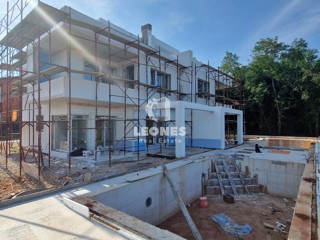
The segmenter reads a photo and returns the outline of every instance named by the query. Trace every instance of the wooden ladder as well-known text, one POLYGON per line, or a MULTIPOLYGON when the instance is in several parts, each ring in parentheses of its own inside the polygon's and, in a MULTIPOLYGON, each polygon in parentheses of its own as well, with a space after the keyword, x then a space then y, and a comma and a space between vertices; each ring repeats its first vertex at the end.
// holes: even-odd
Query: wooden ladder
POLYGON ((222 181, 221 175, 218 168, 217 161, 214 161, 215 168, 219 184, 221 190, 221 194, 224 195, 225 195, 225 193, 222 181))
POLYGON ((235 157, 233 159, 233 163, 235 167, 236 171, 236 172, 239 176, 243 185, 244 188, 248 195, 249 193, 249 191, 245 183, 245 179, 241 173, 241 172, 236 162, 235 157))
POLYGON ((226 173, 228 177, 228 179, 235 195, 238 195, 235 184, 234 183, 233 179, 230 172, 227 164, 225 160, 226 159, 219 159, 222 160, 224 168, 224 170, 226 173))

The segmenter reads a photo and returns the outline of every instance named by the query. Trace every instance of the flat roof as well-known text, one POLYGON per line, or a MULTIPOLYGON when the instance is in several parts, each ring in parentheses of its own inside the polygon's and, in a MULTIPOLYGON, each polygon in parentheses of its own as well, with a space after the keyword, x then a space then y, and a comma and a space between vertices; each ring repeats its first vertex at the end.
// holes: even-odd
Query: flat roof
POLYGON ((18 49, 24 47, 33 41, 39 36, 50 30, 53 27, 67 17, 66 13, 60 10, 46 4, 40 1, 37 6, 33 8, 29 14, 20 22, 6 35, 0 40, 0 45, 6 46, 18 49))

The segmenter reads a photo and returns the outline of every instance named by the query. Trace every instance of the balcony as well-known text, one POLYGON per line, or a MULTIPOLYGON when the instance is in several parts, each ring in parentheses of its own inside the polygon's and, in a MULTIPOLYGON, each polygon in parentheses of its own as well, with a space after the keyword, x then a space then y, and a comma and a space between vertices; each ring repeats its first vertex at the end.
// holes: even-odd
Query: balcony
MULTIPOLYGON (((119 87, 118 85, 122 85, 119 77, 119 82, 115 85, 110 84, 105 82, 99 82, 97 86, 96 81, 92 81, 81 78, 71 77, 71 99, 76 102, 95 103, 97 97, 98 104, 104 104, 109 102, 109 86, 111 87, 110 91, 112 96, 111 101, 118 104, 124 104, 125 102, 124 86, 119 87)), ((50 100, 65 100, 69 98, 69 82, 68 77, 64 76, 56 79, 52 79, 50 84, 48 81, 41 83, 41 93, 40 95, 42 103, 50 100), (51 93, 49 89, 49 88, 51 88, 51 93)), ((138 101, 133 99, 138 97, 138 93, 137 89, 131 88, 127 88, 127 96, 133 100, 133 101, 127 99, 127 104, 133 104, 138 101)), ((28 92, 32 92, 31 87, 28 92)), ((141 98, 144 97, 142 93, 141 98)))

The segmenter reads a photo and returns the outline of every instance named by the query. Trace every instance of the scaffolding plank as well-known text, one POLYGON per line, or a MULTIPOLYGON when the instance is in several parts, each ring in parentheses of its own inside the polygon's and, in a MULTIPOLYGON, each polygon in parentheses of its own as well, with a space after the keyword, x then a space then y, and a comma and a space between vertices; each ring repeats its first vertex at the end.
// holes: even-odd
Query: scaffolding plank
POLYGON ((20 60, 21 58, 25 60, 27 57, 27 53, 24 51, 19 51, 10 58, 20 60))
POLYGON ((66 13, 60 10, 46 4, 40 1, 37 6, 32 9, 30 13, 19 23, 6 35, 0 40, 0 45, 12 47, 18 49, 25 47, 27 45, 43 34, 48 31, 54 26, 60 22, 67 17, 66 13))
POLYGON ((2 63, 0 65, 0 70, 14 71, 17 70, 17 67, 12 64, 2 63))
MULTIPOLYGON (((67 70, 66 69, 65 67, 58 66, 54 66, 40 72, 40 77, 44 77, 56 74, 67 70)), ((23 78, 23 82, 24 81, 32 82, 38 80, 38 74, 34 74, 27 76, 23 78)))

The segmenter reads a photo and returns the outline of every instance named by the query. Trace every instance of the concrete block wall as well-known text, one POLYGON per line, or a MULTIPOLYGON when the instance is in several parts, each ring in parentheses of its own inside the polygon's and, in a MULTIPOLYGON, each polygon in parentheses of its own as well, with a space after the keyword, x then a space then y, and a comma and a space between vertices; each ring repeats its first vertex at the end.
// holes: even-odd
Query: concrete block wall
MULTIPOLYGON (((90 197, 104 204, 135 217, 152 224, 156 225, 162 222, 177 212, 179 209, 177 202, 168 183, 162 173, 130 183, 127 183, 108 191, 90 197), (147 207, 146 203, 148 198, 152 199, 151 205, 147 207)), ((180 193, 185 202, 186 203, 191 202, 201 196, 201 179, 202 173, 207 173, 209 168, 210 163, 209 159, 203 159, 186 165, 169 170, 169 172, 176 188, 180 193)))
POLYGON ((258 183, 262 185, 267 187, 269 193, 280 196, 289 197, 296 197, 298 193, 299 188, 302 174, 304 170, 305 164, 303 163, 293 162, 277 161, 255 158, 244 158, 244 160, 237 160, 238 163, 241 162, 242 168, 243 170, 245 166, 248 166, 252 177, 256 173, 258 176, 258 183))

